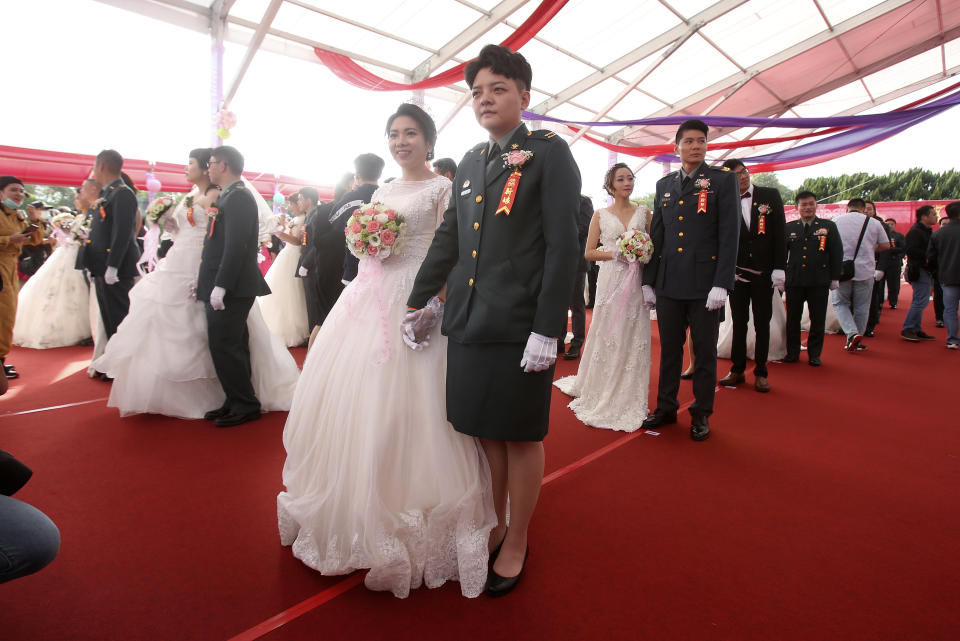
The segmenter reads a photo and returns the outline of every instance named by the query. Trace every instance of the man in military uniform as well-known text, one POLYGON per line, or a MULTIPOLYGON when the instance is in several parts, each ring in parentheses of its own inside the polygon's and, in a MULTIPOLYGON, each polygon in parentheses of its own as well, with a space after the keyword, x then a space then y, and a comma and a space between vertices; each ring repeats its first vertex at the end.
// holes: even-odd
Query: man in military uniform
POLYGON ((677 422, 677 400, 687 326, 690 330, 696 358, 693 379, 695 401, 691 407, 691 438, 696 441, 707 440, 710 432, 708 418, 712 412, 716 382, 716 367, 719 314, 734 286, 740 224, 739 192, 736 177, 727 169, 710 168, 705 163, 708 128, 701 120, 687 120, 679 128, 674 142, 682 163, 680 171, 670 173, 657 182, 651 226, 654 255, 643 271, 643 294, 648 307, 656 306, 661 349, 659 383, 656 409, 642 424, 643 429, 654 429, 677 422))
POLYGON ((783 362, 798 362, 801 349, 801 321, 804 303, 808 305, 810 322, 807 357, 810 366, 820 366, 824 335, 825 320, 830 290, 838 288, 843 256, 843 244, 834 222, 816 217, 817 200, 815 195, 808 191, 801 191, 796 196, 795 202, 800 219, 786 224, 786 238, 788 254, 786 276, 786 299, 787 315, 786 330, 787 352, 783 362))
MULTIPOLYGON (((886 269, 890 266, 889 250, 876 253, 875 278, 866 328, 863 336, 871 338, 875 335, 874 331, 880 320, 884 298, 886 269)), ((864 213, 869 216, 883 223, 877 213, 876 205, 873 201, 865 200, 864 213)), ((889 228, 884 222, 883 227, 892 248, 892 241, 889 228)))
POLYGON ((108 339, 112 336, 129 311, 129 292, 133 285, 137 272, 136 266, 140 256, 140 250, 136 240, 138 213, 137 197, 133 190, 126 185, 121 176, 123 157, 114 150, 104 150, 97 155, 93 171, 93 179, 102 186, 99 199, 94 205, 88 242, 83 251, 83 266, 88 270, 93 280, 104 329, 108 339))
POLYGON ((227 397, 222 407, 205 413, 205 419, 211 420, 219 427, 228 427, 261 418, 260 405, 252 385, 247 317, 256 297, 271 293, 258 267, 259 224, 257 204, 253 196, 245 187, 241 177, 244 165, 243 157, 235 148, 225 146, 213 149, 209 163, 210 181, 222 187, 220 196, 210 211, 197 282, 196 298, 205 304, 210 352, 218 378, 227 397))
POLYGON ((488 541, 492 561, 486 592, 499 597, 513 589, 520 577, 526 557, 528 527, 537 502, 544 464, 543 439, 547 433, 553 375, 559 341, 564 334, 579 252, 577 221, 581 178, 566 141, 549 131, 528 131, 521 121, 521 111, 529 105, 532 70, 522 55, 501 46, 487 45, 465 70, 476 118, 491 138, 468 151, 458 167, 449 206, 415 281, 408 303, 412 310, 404 322, 404 342, 421 343, 442 305, 435 296, 446 282, 447 301, 441 329, 448 338, 446 394, 448 418, 456 431, 479 438, 490 466, 498 524, 488 541), (506 508, 509 497, 510 527, 506 530, 506 508))

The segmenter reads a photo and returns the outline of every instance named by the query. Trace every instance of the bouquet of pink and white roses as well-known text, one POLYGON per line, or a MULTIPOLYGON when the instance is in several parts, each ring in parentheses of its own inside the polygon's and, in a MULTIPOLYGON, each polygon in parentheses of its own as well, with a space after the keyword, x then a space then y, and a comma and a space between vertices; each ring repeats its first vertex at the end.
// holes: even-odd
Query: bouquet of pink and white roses
POLYGON ((646 232, 641 230, 631 229, 621 234, 618 238, 616 243, 617 249, 622 259, 629 263, 633 263, 638 262, 642 264, 646 264, 651 260, 654 248, 651 238, 646 232))
POLYGON ((359 207, 351 216, 344 230, 348 249, 358 258, 373 256, 383 260, 390 256, 398 247, 402 236, 406 228, 404 217, 382 203, 372 202, 359 207))
POLYGON ((150 226, 160 224, 160 218, 174 206, 175 202, 173 198, 168 196, 162 196, 155 199, 147 208, 144 215, 145 220, 150 226))

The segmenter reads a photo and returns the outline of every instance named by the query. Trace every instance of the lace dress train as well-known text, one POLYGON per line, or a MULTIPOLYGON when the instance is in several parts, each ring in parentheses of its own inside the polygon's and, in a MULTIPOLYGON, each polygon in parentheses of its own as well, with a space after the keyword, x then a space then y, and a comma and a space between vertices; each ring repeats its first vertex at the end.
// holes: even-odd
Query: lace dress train
POLYGON ((91 337, 91 326, 86 312, 91 289, 85 281, 82 272, 74 268, 79 246, 75 242, 67 241, 58 245, 51 255, 21 289, 19 293, 13 339, 15 345, 36 349, 47 349, 73 345, 91 337))

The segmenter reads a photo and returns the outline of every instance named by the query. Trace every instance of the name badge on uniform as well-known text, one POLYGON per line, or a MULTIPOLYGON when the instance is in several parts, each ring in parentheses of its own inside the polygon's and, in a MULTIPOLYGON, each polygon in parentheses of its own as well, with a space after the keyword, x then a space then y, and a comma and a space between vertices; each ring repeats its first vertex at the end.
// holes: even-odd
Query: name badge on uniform
POLYGON ((664 194, 664 198, 667 198, 671 196, 672 195, 668 192, 667 192, 664 194))
POLYGON ((464 196, 469 194, 472 190, 468 188, 465 189, 464 189, 460 192, 460 196, 464 196))

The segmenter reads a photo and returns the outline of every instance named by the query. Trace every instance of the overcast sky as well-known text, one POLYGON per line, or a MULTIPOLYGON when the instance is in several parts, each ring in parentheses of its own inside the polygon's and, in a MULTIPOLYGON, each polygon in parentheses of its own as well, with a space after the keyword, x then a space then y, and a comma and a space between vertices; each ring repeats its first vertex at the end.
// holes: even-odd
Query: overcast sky
MULTIPOLYGON (((128 157, 184 163, 189 149, 210 144, 210 37, 90 0, 7 0, 3 9, 5 59, 17 66, 7 72, 25 79, 19 90, 8 82, 3 109, 3 144, 88 154, 112 147, 128 157)), ((362 152, 375 152, 387 160, 386 176, 400 173, 387 154, 384 133, 386 117, 411 94, 361 91, 339 80, 322 65, 261 51, 257 54, 231 107, 239 120, 228 142, 244 152, 249 170, 290 175, 329 185, 345 172, 352 171, 351 159, 362 152)), ((955 167, 956 145, 951 142, 959 117, 952 110, 858 153, 819 165, 777 173, 781 181, 794 189, 807 177, 864 171, 874 173, 918 167, 941 171, 955 167)), ((465 151, 485 137, 468 105, 440 135, 435 153, 459 160, 465 151)), ((571 147, 583 175, 583 190, 599 205, 609 153, 585 140, 571 147)), ((638 175, 636 195, 652 192, 662 169, 653 162, 638 175)), ((227 44, 224 84, 228 87, 243 56, 243 48, 227 44)), ((454 105, 427 98, 427 109, 438 122, 443 121, 454 105)), ((642 161, 620 157, 633 167, 642 161)))

